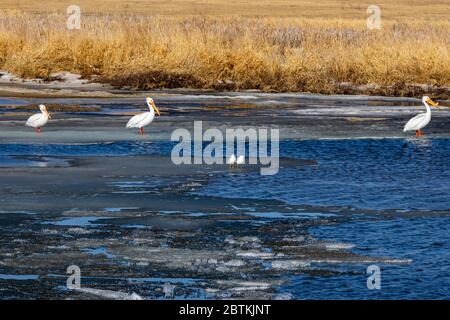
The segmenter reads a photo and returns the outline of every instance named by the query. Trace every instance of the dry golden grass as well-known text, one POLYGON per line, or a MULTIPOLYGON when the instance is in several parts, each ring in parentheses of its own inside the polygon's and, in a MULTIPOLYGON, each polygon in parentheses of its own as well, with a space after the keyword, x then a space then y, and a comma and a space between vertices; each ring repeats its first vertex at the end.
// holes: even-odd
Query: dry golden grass
POLYGON ((408 9, 407 5, 419 1, 380 1, 387 6, 383 11, 382 30, 370 31, 366 29, 366 13, 361 0, 339 1, 334 0, 316 1, 260 1, 258 6, 249 6, 249 2, 216 0, 203 2, 199 1, 132 1, 101 0, 94 6, 85 1, 78 1, 83 11, 81 30, 66 30, 65 2, 53 0, 46 2, 45 10, 36 0, 22 2, 15 10, 9 1, 1 0, 0 9, 0 68, 25 77, 49 78, 52 72, 69 71, 119 86, 141 88, 182 87, 238 90, 247 89, 260 89, 266 91, 307 91, 325 93, 362 93, 396 95, 418 95, 431 90, 434 94, 445 96, 449 94, 450 80, 450 22, 443 18, 448 12, 448 1, 434 1, 408 9), (415 19, 405 18, 420 12, 415 19), (394 19, 396 12, 404 18, 394 19), (306 13, 310 12, 311 17, 305 18, 306 13), (247 17, 239 15, 243 10, 247 17), (297 11, 299 17, 291 17, 297 11), (198 13, 209 13, 199 17, 198 13))
POLYGON ((226 16, 235 15, 251 17, 257 16, 309 18, 339 18, 364 19, 366 15, 366 9, 369 4, 375 4, 381 6, 383 17, 389 19, 395 19, 405 17, 413 18, 448 19, 450 12, 450 5, 449 0, 379 0, 375 1, 359 0, 78 0, 74 1, 56 0, 0 0, 0 11, 9 10, 31 13, 64 13, 68 5, 74 4, 79 5, 83 12, 91 15, 106 14, 124 14, 185 16, 190 15, 215 15, 226 16))

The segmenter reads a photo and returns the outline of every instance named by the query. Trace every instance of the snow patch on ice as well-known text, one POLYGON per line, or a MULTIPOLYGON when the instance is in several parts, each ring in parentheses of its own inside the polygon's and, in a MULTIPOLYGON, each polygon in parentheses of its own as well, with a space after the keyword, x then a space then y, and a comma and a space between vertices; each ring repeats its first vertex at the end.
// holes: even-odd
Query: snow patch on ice
POLYGON ((73 288, 73 289, 83 293, 89 294, 107 299, 112 300, 144 300, 141 296, 135 293, 131 293, 131 294, 118 291, 106 290, 91 288, 73 288))
POLYGON ((259 258, 266 259, 271 258, 275 255, 273 253, 256 251, 240 251, 235 254, 238 256, 239 256, 251 258, 259 258))
POLYGON ((58 73, 54 73, 50 74, 50 77, 55 79, 58 80, 63 81, 67 83, 74 84, 83 84, 88 83, 88 80, 84 79, 81 79, 81 75, 68 72, 56 72, 58 73))
POLYGON ((355 245, 346 243, 328 243, 330 244, 326 244, 325 247, 328 250, 347 250, 351 249, 355 247, 355 245))
POLYGON ((273 269, 284 270, 296 270, 294 269, 309 267, 311 262, 299 260, 280 260, 278 261, 274 261, 270 264, 273 269))
POLYGON ((245 265, 245 262, 241 260, 235 259, 233 260, 231 260, 224 263, 226 266, 233 267, 239 267, 245 265))

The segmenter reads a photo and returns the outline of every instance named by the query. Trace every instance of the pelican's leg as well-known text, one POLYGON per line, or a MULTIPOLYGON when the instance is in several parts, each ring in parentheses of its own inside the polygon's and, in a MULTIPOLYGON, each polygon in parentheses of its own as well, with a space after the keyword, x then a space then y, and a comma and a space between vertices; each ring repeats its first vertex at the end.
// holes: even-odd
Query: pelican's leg
POLYGON ((421 135, 420 130, 416 130, 416 137, 420 137, 421 135))
POLYGON ((140 129, 139 127, 140 134, 143 135, 144 135, 144 131, 142 127, 140 129))
POLYGON ((36 133, 41 133, 41 128, 39 127, 36 128, 36 133))
POLYGON ((423 132, 420 130, 419 131, 419 135, 422 136, 423 136, 423 132))

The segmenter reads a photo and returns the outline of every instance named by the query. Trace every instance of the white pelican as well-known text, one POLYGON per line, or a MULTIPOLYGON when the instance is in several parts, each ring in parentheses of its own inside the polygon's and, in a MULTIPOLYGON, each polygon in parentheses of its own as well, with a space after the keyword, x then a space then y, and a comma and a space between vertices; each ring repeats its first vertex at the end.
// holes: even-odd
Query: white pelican
POLYGON ((237 160, 235 155, 233 153, 228 159, 226 163, 231 167, 232 167, 236 164, 236 160, 237 160))
POLYGON ((146 102, 150 110, 149 112, 145 112, 134 116, 129 120, 126 126, 126 128, 139 128, 140 134, 143 135, 144 133, 143 127, 144 127, 150 124, 153 120, 155 116, 155 110, 158 115, 160 115, 159 109, 156 106, 152 98, 148 97, 147 96, 146 101, 146 102))
POLYGON ((418 137, 423 135, 421 129, 428 125, 431 119, 431 110, 430 105, 434 107, 438 107, 438 103, 437 103, 432 100, 427 96, 422 97, 422 102, 425 106, 427 111, 428 112, 419 114, 408 121, 404 127, 403 132, 415 130, 418 137))
POLYGON ((243 155, 241 155, 237 158, 236 163, 236 167, 239 165, 245 164, 245 159, 243 155))
POLYGON ((37 134, 41 132, 41 127, 45 126, 47 123, 50 118, 51 120, 51 116, 44 105, 40 103, 39 108, 41 112, 42 113, 35 114, 29 117, 25 125, 27 126, 34 127, 37 134))

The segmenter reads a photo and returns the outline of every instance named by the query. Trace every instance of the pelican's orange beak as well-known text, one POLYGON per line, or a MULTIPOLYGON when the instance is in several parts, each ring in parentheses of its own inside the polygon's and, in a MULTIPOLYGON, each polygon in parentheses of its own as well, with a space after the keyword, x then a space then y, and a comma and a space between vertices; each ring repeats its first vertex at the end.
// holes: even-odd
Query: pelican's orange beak
POLYGON ((440 104, 436 102, 435 102, 429 98, 427 101, 427 103, 434 107, 436 107, 440 104))
POLYGON ((51 115, 47 110, 46 113, 49 119, 52 119, 51 115))
POLYGON ((158 116, 160 116, 160 111, 159 110, 153 102, 152 101, 152 105, 158 116))

